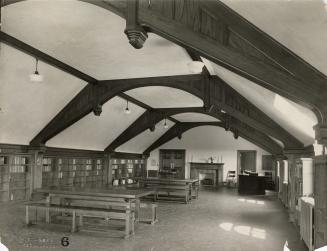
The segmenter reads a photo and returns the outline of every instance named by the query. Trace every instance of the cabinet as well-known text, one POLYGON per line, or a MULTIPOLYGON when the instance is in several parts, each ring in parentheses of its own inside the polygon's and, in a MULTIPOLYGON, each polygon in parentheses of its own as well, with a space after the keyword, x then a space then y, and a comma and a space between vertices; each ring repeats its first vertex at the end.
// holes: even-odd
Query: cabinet
POLYGON ((185 150, 167 149, 160 149, 159 154, 160 154, 159 171, 159 175, 168 177, 185 179, 185 150))

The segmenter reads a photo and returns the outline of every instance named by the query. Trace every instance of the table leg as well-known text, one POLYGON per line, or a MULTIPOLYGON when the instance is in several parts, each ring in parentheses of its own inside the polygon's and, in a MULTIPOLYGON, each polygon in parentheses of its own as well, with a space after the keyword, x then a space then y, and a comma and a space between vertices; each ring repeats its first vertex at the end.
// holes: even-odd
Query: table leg
POLYGON ((72 215, 72 224, 71 231, 73 234, 76 230, 76 214, 75 210, 73 210, 72 215))
POLYGON ((29 207, 30 206, 26 205, 26 214, 25 219, 27 227, 29 224, 29 207))
POLYGON ((51 197, 49 194, 46 198, 46 202, 47 208, 45 210, 46 216, 45 214, 46 219, 46 223, 48 223, 49 225, 50 221, 50 209, 48 208, 51 204, 51 197))
POLYGON ((140 199, 136 199, 135 202, 135 221, 138 222, 139 222, 139 218, 140 206, 140 199))

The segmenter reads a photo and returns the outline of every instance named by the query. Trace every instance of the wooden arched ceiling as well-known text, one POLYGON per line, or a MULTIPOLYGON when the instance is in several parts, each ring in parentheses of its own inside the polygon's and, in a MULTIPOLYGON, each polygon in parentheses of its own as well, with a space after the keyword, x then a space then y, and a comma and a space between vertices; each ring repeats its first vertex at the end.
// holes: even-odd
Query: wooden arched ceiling
MULTIPOLYGON (((207 75, 196 75, 174 76, 158 78, 109 80, 99 81, 71 67, 12 37, 2 32, 0 35, 1 41, 39 58, 44 61, 53 65, 89 82, 89 85, 82 90, 31 142, 31 144, 43 144, 49 139, 82 117, 89 113, 97 107, 116 95, 123 95, 122 92, 136 87, 157 85, 164 86, 169 86, 187 91, 203 99, 208 110, 212 107, 223 109, 234 118, 241 120, 261 131, 282 140, 288 148, 300 148, 304 146, 296 139, 249 102, 232 89, 228 87, 218 78, 214 77, 212 78, 207 75), (76 112, 76 107, 81 108, 76 112), (205 91, 204 85, 208 87, 205 91)), ((147 24, 145 27, 175 42, 183 45, 196 55, 204 55, 218 63, 217 58, 211 58, 217 55, 208 55, 202 50, 190 44, 186 41, 181 42, 171 38, 168 33, 163 33, 159 31, 147 24)), ((96 3, 123 15, 126 5, 125 1, 104 1, 96 3)), ((282 71, 281 75, 285 77, 285 70, 277 70, 278 74, 282 71)), ((11 3, 13 1, 5 1, 5 4, 11 3)), ((170 33, 169 26, 166 32, 170 33)), ((197 38, 198 35, 191 33, 197 38)), ((243 72, 242 75, 249 74, 243 72)), ((294 80, 297 84, 300 83, 294 80)), ((190 28, 184 27, 188 30, 190 28)))

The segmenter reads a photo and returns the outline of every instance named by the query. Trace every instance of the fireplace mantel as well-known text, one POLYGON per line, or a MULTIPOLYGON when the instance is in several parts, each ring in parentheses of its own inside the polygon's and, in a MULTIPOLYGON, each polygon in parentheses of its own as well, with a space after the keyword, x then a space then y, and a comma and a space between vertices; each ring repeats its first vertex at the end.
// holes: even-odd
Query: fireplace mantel
POLYGON ((215 175, 214 186, 218 186, 222 185, 223 181, 223 169, 224 163, 214 163, 196 162, 190 162, 190 169, 191 178, 198 179, 199 177, 199 173, 204 172, 208 173, 209 171, 214 172, 215 175))
POLYGON ((190 162, 191 170, 192 168, 201 169, 218 169, 223 167, 224 163, 213 163, 197 162, 190 162))

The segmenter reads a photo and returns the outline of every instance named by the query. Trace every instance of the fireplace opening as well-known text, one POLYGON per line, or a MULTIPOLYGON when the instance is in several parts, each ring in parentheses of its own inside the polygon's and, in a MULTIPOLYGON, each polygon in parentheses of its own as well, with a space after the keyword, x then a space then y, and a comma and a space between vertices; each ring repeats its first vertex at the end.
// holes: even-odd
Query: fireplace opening
POLYGON ((201 172, 200 171, 199 176, 200 185, 205 186, 215 186, 214 178, 215 178, 213 173, 203 172, 201 172))

